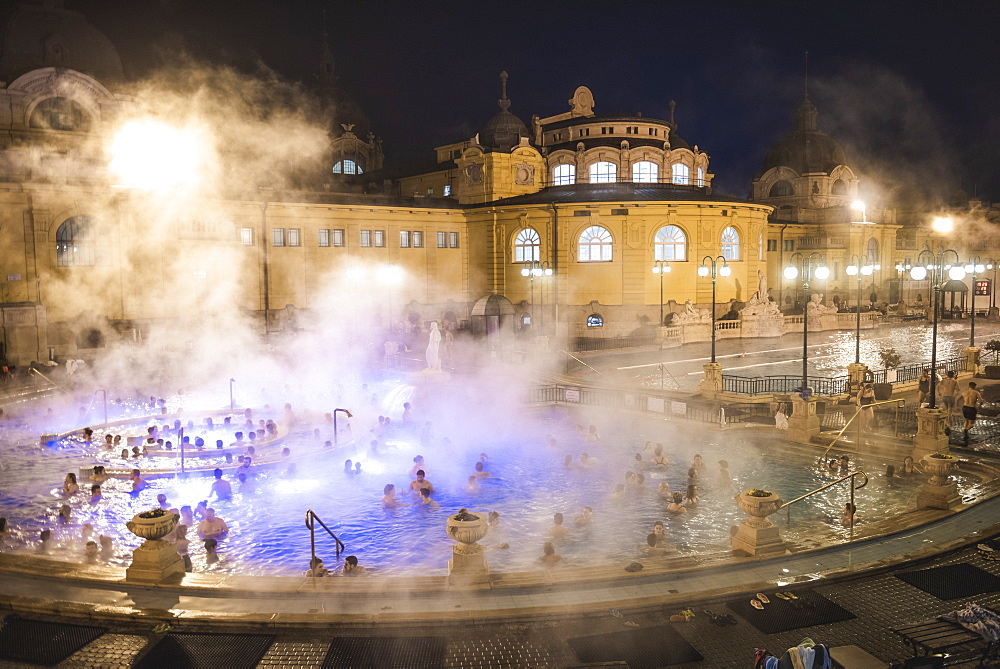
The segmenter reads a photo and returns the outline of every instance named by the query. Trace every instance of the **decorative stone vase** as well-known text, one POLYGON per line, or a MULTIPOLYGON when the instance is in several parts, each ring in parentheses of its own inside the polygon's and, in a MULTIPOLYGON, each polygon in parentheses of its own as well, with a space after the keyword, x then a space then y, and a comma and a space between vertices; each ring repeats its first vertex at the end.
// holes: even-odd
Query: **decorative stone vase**
POLYGON ((957 459, 952 455, 935 453, 924 456, 921 460, 926 470, 931 476, 929 482, 935 485, 946 485, 949 481, 948 476, 957 463, 957 459))
POLYGON ((766 517, 783 507, 783 502, 777 494, 771 491, 754 489, 742 492, 734 497, 738 506, 751 517, 736 527, 732 539, 732 549, 738 551, 754 556, 759 555, 779 555, 785 553, 785 546, 780 537, 779 528, 766 517))
POLYGON ((458 513, 448 517, 446 529, 448 536, 460 544, 453 547, 454 553, 472 554, 481 552, 483 548, 476 543, 486 535, 488 528, 486 516, 470 513, 465 509, 461 509, 458 513))
POLYGON ((484 514, 471 513, 464 509, 449 517, 446 522, 446 533, 458 544, 453 546, 453 555, 449 563, 449 583, 456 585, 481 585, 488 581, 489 573, 482 547, 477 542, 485 536, 488 530, 487 520, 484 514))
POLYGON ((921 458, 921 462, 927 472, 931 475, 927 482, 921 485, 916 500, 918 509, 931 508, 950 510, 958 507, 961 503, 961 499, 958 493, 957 485, 949 476, 950 472, 956 467, 958 462, 957 458, 951 455, 942 453, 931 453, 921 458))
POLYGON ((145 539, 144 543, 134 550, 132 563, 126 570, 126 582, 160 583, 182 578, 185 572, 183 559, 176 551, 173 545, 162 539, 175 528, 180 516, 160 509, 155 509, 135 515, 126 525, 130 532, 141 538, 145 539))
POLYGON ((179 515, 163 511, 161 515, 155 512, 162 510, 152 510, 135 515, 131 521, 126 522, 127 529, 134 534, 149 541, 158 541, 171 532, 179 520, 179 515))
POLYGON ((767 528, 774 524, 766 518, 783 506, 783 502, 777 494, 771 491, 761 490, 745 491, 737 495, 735 499, 739 507, 752 517, 744 521, 752 527, 767 528), (766 495, 752 494, 752 492, 761 493, 766 493, 766 495))

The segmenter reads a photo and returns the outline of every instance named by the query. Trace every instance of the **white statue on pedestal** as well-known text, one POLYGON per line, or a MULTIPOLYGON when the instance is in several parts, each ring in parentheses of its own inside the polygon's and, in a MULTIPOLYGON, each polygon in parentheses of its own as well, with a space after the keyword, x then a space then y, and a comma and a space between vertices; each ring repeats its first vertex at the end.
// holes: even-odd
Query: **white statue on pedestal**
POLYGON ((671 325, 678 325, 708 322, 711 320, 711 313, 706 309, 696 309, 690 299, 685 302, 685 311, 680 313, 675 313, 672 320, 670 321, 671 325))
POLYGON ((780 310, 778 305, 770 300, 769 295, 768 282, 766 274, 762 271, 758 269, 758 291, 747 301, 746 305, 740 312, 741 315, 757 315, 780 316, 780 310))
POLYGON ((425 357, 427 364, 427 370, 436 371, 441 371, 440 344, 442 336, 436 321, 431 322, 431 329, 429 335, 429 342, 426 350, 425 357))

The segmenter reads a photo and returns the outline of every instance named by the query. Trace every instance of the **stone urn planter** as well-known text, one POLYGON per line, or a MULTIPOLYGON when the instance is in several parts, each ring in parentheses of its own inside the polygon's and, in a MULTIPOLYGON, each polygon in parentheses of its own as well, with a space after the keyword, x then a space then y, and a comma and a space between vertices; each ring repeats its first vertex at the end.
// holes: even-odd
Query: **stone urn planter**
POLYGON ((739 507, 750 516, 736 527, 732 539, 732 547, 734 551, 739 551, 752 555, 767 555, 784 554, 785 546, 781 539, 778 526, 766 518, 783 507, 783 502, 777 493, 768 490, 752 489, 736 495, 734 499, 739 507))
POLYGON ((176 551, 173 545, 162 539, 173 530, 179 519, 179 515, 160 509, 154 509, 136 515, 126 525, 130 532, 141 538, 145 539, 144 543, 133 551, 133 561, 126 571, 126 581, 153 583, 158 583, 182 577, 185 572, 183 559, 176 551))
POLYGON ((155 509, 135 515, 131 521, 126 522, 126 526, 133 534, 149 541, 158 541, 171 532, 179 520, 179 515, 160 509, 155 509))
POLYGON ((958 463, 958 459, 952 455, 940 453, 933 453, 922 457, 921 462, 926 471, 931 475, 927 482, 921 486, 917 496, 917 509, 925 508, 952 509, 959 505, 961 500, 957 489, 957 485, 949 476, 958 463))
POLYGON ((954 456, 947 454, 933 453, 923 457, 921 461, 925 469, 931 476, 930 482, 936 485, 944 485, 949 481, 948 476, 953 469, 957 464, 957 460, 954 456))
POLYGON ((477 542, 485 536, 488 530, 487 519, 484 514, 472 513, 462 508, 458 513, 451 516, 446 520, 446 533, 458 544, 453 546, 453 555, 449 563, 449 583, 463 585, 487 583, 489 574, 482 547, 477 542))

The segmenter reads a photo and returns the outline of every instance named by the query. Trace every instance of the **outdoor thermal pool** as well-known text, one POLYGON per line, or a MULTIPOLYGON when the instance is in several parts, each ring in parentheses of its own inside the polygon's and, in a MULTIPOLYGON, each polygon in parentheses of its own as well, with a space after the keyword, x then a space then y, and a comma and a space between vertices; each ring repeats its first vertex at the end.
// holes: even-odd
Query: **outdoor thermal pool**
MULTIPOLYGON (((535 570, 556 512, 564 514, 567 537, 555 547, 570 566, 616 565, 646 556, 646 537, 658 519, 665 523, 667 543, 677 551, 652 558, 667 563, 676 555, 709 555, 729 552, 730 527, 746 518, 732 499, 739 490, 768 487, 788 501, 837 477, 800 450, 785 446, 770 429, 719 432, 637 418, 625 432, 617 420, 592 418, 602 439, 589 442, 573 417, 559 408, 525 412, 504 426, 484 427, 478 432, 435 423, 429 435, 421 436, 422 421, 388 430, 373 453, 368 446, 370 425, 355 417, 352 428, 361 445, 324 450, 321 442, 331 438, 330 427, 318 413, 315 421, 303 419, 279 447, 290 447, 296 466, 291 473, 286 463, 253 469, 247 486, 236 482, 235 464, 223 467, 235 493, 230 501, 209 501, 231 530, 218 549, 223 560, 210 571, 256 575, 301 575, 308 567, 311 539, 302 519, 311 508, 340 538, 361 564, 381 574, 444 575, 453 544, 444 531, 446 517, 462 508, 483 513, 499 511, 502 523, 482 542, 492 571, 535 570), (656 492, 663 480, 672 491, 686 492, 689 468, 697 452, 708 466, 699 477, 699 503, 678 516, 666 512, 667 501, 656 492), (438 509, 422 508, 408 492, 414 456, 422 455, 438 509), (636 452, 648 461, 653 454, 644 450, 646 441, 660 442, 670 465, 657 469, 636 463, 636 452), (484 470, 494 475, 473 491, 465 488, 481 453, 487 454, 484 470), (385 484, 393 483, 406 506, 385 510, 381 500, 385 484), (586 505, 593 508, 593 523, 580 525, 576 522, 586 505), (732 483, 720 479, 718 460, 728 460, 732 483), (362 473, 344 473, 345 459, 362 462, 362 473), (625 484, 628 470, 645 476, 644 485, 625 484), (592 456, 589 466, 580 465, 582 451, 592 456)), ((4 435, 0 511, 13 529, 1 539, 3 550, 39 554, 39 531, 49 528, 54 536, 46 557, 82 563, 85 545, 80 530, 85 522, 113 539, 112 565, 126 567, 139 540, 123 526, 135 514, 157 506, 156 495, 165 493, 170 508, 208 500, 212 477, 153 478, 144 491, 132 495, 128 480, 107 481, 102 501, 91 506, 84 491, 67 499, 60 489, 65 473, 102 461, 94 455, 105 435, 99 430, 91 446, 74 439, 39 447, 37 433, 8 430, 4 435), (62 504, 71 505, 70 521, 60 526, 56 520, 62 504)), ((881 476, 890 460, 859 457, 850 467, 868 472, 873 481, 855 493, 861 526, 913 509, 917 487, 926 477, 886 480, 881 476)), ((844 483, 793 506, 791 526, 785 526, 783 511, 773 517, 790 543, 846 539, 847 530, 838 523, 849 491, 844 483)), ((333 541, 318 529, 316 550, 330 568, 337 565, 333 541)), ((206 571, 204 552, 192 526, 188 536, 195 571, 206 571)), ((960 492, 974 491, 980 480, 957 475, 960 492)), ((161 458, 146 458, 139 467, 156 466, 161 458)), ((81 490, 89 490, 89 481, 80 479, 81 490)))

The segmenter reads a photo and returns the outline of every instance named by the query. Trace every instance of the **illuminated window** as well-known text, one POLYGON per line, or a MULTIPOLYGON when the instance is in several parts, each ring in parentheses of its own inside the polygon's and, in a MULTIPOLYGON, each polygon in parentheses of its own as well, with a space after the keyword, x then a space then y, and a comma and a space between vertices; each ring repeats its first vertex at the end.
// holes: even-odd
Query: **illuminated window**
POLYGON ((400 240, 399 244, 400 248, 406 248, 410 247, 410 231, 400 231, 400 240))
POLYGON ((332 245, 336 247, 343 247, 345 244, 344 240, 345 238, 345 231, 342 229, 333 229, 332 232, 332 245))
POLYGON ((56 242, 57 262, 58 266, 91 266, 96 264, 95 246, 91 238, 92 232, 92 219, 88 216, 75 216, 62 223, 56 233, 56 242))
POLYGON ((459 248, 459 232, 449 232, 449 248, 459 248))
POLYGON ((632 168, 632 182, 654 183, 658 181, 658 167, 655 163, 648 161, 641 161, 634 164, 632 168))
POLYGON ((556 166, 553 170, 553 185, 570 185, 575 183, 575 166, 571 164, 562 164, 556 166))
POLYGON ((730 226, 723 230, 721 237, 721 254, 726 260, 735 261, 740 259, 740 239, 738 231, 734 227, 730 226))
POLYGON ((879 242, 874 238, 870 238, 867 244, 866 253, 869 264, 879 264, 879 242))
POLYGON ((321 247, 330 247, 330 229, 318 229, 318 237, 319 241, 318 245, 321 247))
POLYGON ((772 239, 767 239, 767 252, 777 252, 777 246, 778 240, 772 239))
POLYGON ((447 233, 443 231, 439 231, 437 234, 437 248, 447 248, 447 233))
POLYGON ((758 240, 758 254, 759 260, 765 260, 765 255, 764 238, 763 233, 760 233, 758 240))
POLYGON ((360 247, 372 247, 371 239, 372 235, 370 230, 360 230, 360 247))
POLYGON ((793 188, 789 181, 781 180, 772 185, 769 192, 769 197, 784 197, 793 195, 793 188))
POLYGON ((697 167, 697 186, 705 186, 705 171, 703 167, 697 167))
POLYGON ((362 174, 363 170, 360 164, 353 160, 349 159, 343 159, 334 164, 332 171, 336 174, 347 174, 351 175, 362 174))
POLYGON ((590 183, 614 183, 617 178, 617 166, 613 163, 605 161, 590 164, 589 170, 590 176, 590 183))
POLYGON ((443 197, 447 197, 451 195, 451 186, 446 184, 443 188, 443 197))
POLYGON ((373 230, 373 242, 375 247, 385 247, 385 230, 373 230))
POLYGON ((659 229, 655 236, 654 249, 654 260, 677 261, 686 261, 686 236, 682 230, 678 227, 673 225, 669 225, 659 229))
POLYGON ((300 241, 301 233, 300 229, 288 229, 288 246, 300 246, 300 241))
POLYGON ((240 228, 240 240, 242 245, 247 246, 252 246, 254 242, 253 228, 240 228))
POLYGON ((538 261, 540 258, 540 237, 536 230, 530 228, 526 228, 519 231, 514 242, 514 262, 538 261))
POLYGON ((587 327, 602 327, 604 320, 602 315, 595 313, 587 316, 587 327))
POLYGON ((424 244, 423 243, 423 235, 422 231, 412 231, 411 239, 413 248, 422 248, 424 244))
POLYGON ((832 194, 838 196, 845 196, 848 194, 847 183, 841 179, 837 179, 834 183, 831 189, 832 194))
POLYGON ((599 226, 591 226, 584 230, 579 239, 578 246, 578 261, 583 262, 596 262, 612 260, 612 236, 608 230, 599 226))
POLYGON ((677 163, 672 166, 672 171, 673 183, 678 184, 689 184, 689 167, 686 165, 681 163, 677 163))
POLYGON ((272 229, 272 245, 275 247, 281 247, 285 246, 285 229, 277 228, 272 229))

